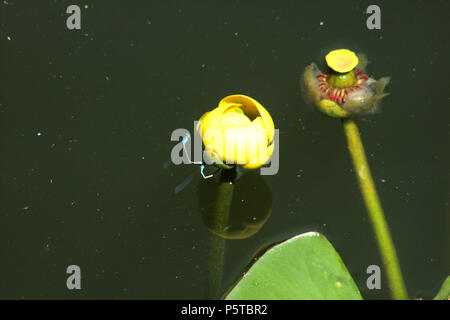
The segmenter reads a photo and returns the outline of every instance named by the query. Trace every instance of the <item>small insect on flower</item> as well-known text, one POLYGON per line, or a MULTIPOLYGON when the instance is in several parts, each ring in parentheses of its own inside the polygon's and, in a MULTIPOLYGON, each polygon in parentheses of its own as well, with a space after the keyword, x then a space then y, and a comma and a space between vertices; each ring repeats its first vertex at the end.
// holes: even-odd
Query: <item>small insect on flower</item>
POLYGON ((302 78, 301 85, 303 90, 307 95, 309 101, 312 101, 319 111, 331 117, 340 118, 344 118, 359 114, 371 114, 378 110, 380 100, 388 94, 383 92, 390 79, 386 77, 376 80, 368 76, 364 71, 365 67, 368 63, 366 57, 362 54, 357 55, 352 51, 344 49, 330 51, 325 58, 328 69, 326 73, 320 71, 316 64, 313 63, 306 67, 302 78))

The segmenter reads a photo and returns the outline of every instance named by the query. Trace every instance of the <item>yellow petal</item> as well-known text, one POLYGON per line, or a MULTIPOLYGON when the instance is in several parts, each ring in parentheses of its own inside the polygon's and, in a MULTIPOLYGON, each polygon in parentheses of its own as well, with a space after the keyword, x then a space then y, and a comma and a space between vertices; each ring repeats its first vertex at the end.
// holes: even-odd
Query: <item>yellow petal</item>
POLYGON ((338 72, 342 73, 346 73, 354 69, 358 64, 358 58, 355 53, 347 49, 341 49, 337 50, 334 50, 328 53, 325 58, 328 66, 332 69, 338 72))
POLYGON ((223 154, 223 158, 227 163, 246 164, 247 132, 247 128, 252 124, 249 118, 243 114, 236 112, 228 112, 223 115, 222 120, 222 133, 224 138, 223 142, 224 144, 223 148, 225 152, 223 154))
MULTIPOLYGON (((234 128, 223 128, 223 147, 222 152, 224 162, 228 164, 234 163, 235 164, 245 164, 246 162, 247 137, 246 132, 246 128, 241 128, 238 127, 234 128)), ((219 149, 217 153, 221 153, 219 149)))
POLYGON ((205 149, 203 153, 204 158, 206 163, 215 165, 223 169, 230 169, 233 167, 223 163, 222 159, 217 154, 213 152, 208 149, 205 149))
POLYGON ((202 135, 202 132, 200 131, 202 127, 202 122, 209 112, 205 112, 207 113, 204 113, 198 121, 197 125, 196 130, 198 134, 202 135))
POLYGON ((247 135, 247 151, 246 164, 250 163, 256 159, 259 159, 262 154, 266 152, 267 147, 268 143, 267 136, 267 132, 264 127, 264 123, 261 117, 257 117, 257 118, 253 120, 251 125, 248 127, 246 135, 247 135))
POLYGON ((274 124, 272 119, 269 113, 259 102, 255 100, 250 97, 243 95, 231 95, 222 99, 219 104, 219 107, 228 108, 234 105, 240 105, 245 114, 251 119, 261 116, 264 123, 264 126, 267 131, 268 141, 268 145, 272 141, 274 133, 274 124))
POLYGON ((274 148, 274 143, 272 143, 259 157, 246 165, 242 166, 243 168, 248 169, 255 169, 260 167, 265 164, 269 160, 272 155, 274 148))
POLYGON ((222 118, 222 114, 218 108, 217 108, 203 115, 201 121, 201 134, 204 145, 207 147, 211 144, 213 144, 215 139, 216 133, 221 131, 222 118))
POLYGON ((230 112, 223 114, 222 121, 222 127, 228 129, 244 129, 248 127, 251 123, 250 119, 246 116, 243 114, 236 112, 230 112))
POLYGON ((305 68, 302 79, 301 84, 302 92, 307 95, 307 98, 316 104, 320 99, 321 92, 319 91, 317 76, 321 73, 317 66, 313 63, 305 68))
POLYGON ((236 105, 235 106, 228 108, 225 110, 225 113, 232 112, 243 114, 244 114, 244 112, 240 106, 236 105))

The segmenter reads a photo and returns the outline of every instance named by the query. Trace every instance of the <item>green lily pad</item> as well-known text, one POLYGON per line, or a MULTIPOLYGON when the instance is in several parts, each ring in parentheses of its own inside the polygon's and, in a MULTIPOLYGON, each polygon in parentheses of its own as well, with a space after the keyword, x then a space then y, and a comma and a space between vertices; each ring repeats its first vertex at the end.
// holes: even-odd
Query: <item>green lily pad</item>
POLYGON ((333 247, 323 235, 315 232, 308 232, 294 237, 274 246, 258 259, 244 276, 226 296, 226 300, 247 300, 251 299, 258 300, 293 300, 297 299, 302 300, 339 299, 360 300, 362 297, 355 283, 338 254, 333 247))
POLYGON ((438 293, 434 299, 435 300, 449 300, 450 298, 450 276, 448 276, 444 282, 441 288, 438 293))

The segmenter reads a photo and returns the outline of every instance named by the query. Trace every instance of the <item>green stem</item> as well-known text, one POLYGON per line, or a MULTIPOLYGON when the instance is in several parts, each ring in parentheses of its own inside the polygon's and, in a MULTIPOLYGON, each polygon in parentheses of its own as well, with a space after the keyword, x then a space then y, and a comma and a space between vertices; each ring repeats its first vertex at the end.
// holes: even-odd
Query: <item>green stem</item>
POLYGON ((226 240, 212 233, 209 249, 209 254, 207 272, 207 284, 205 292, 205 298, 209 300, 213 300, 218 299, 218 295, 219 289, 221 285, 223 275, 223 271, 225 248, 226 240))
MULTIPOLYGON (((207 285, 205 295, 207 299, 217 299, 217 295, 222 281, 225 250, 226 246, 226 240, 215 234, 212 234, 209 250, 207 285)), ((221 178, 225 180, 220 183, 215 207, 214 216, 213 229, 218 230, 224 230, 228 224, 234 188, 235 169, 231 169, 234 171, 224 170, 223 169, 221 178)))
POLYGON ((402 276, 396 252, 383 211, 370 171, 357 125, 353 119, 348 118, 343 120, 343 125, 348 144, 348 148, 353 162, 355 173, 358 179, 360 188, 375 234, 382 260, 387 273, 388 281, 392 297, 397 300, 408 299, 407 293, 402 276))

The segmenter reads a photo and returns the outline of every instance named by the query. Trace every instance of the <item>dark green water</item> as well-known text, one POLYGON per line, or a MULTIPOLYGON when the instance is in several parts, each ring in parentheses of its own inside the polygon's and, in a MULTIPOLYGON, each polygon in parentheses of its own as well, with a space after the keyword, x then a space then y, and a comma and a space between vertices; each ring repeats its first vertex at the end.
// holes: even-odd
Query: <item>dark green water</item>
MULTIPOLYGON (((329 50, 344 47, 367 54, 372 62, 367 71, 374 77, 392 76, 380 114, 358 121, 373 174, 393 236, 410 296, 432 297, 450 270, 449 242, 449 89, 448 1, 378 1, 382 15, 382 30, 367 30, 366 25, 368 1, 230 1, 170 2, 142 1, 134 3, 121 1, 9 1, 0 5, 0 135, 1 139, 0 194, 0 298, 91 298, 200 299, 205 297, 208 252, 212 237, 201 218, 198 189, 199 177, 177 196, 172 193, 175 187, 195 170, 191 165, 162 168, 174 144, 169 136, 176 127, 192 130, 193 122, 227 95, 240 92, 258 100, 269 110, 280 133, 280 170, 276 176, 262 176, 272 195, 272 213, 261 229, 251 238, 226 241, 221 294, 240 276, 253 253, 263 244, 313 230, 323 232, 339 252, 366 299, 389 298, 385 274, 381 290, 369 291, 366 287, 366 266, 381 263, 373 233, 358 189, 339 120, 328 119, 303 104, 298 81, 306 64, 320 61, 329 50), (82 6, 82 30, 70 32, 66 27, 66 7, 72 3, 82 6), (66 268, 73 263, 82 269, 82 291, 66 289, 66 268)), ((240 200, 251 201, 259 196, 247 191, 240 200)))

